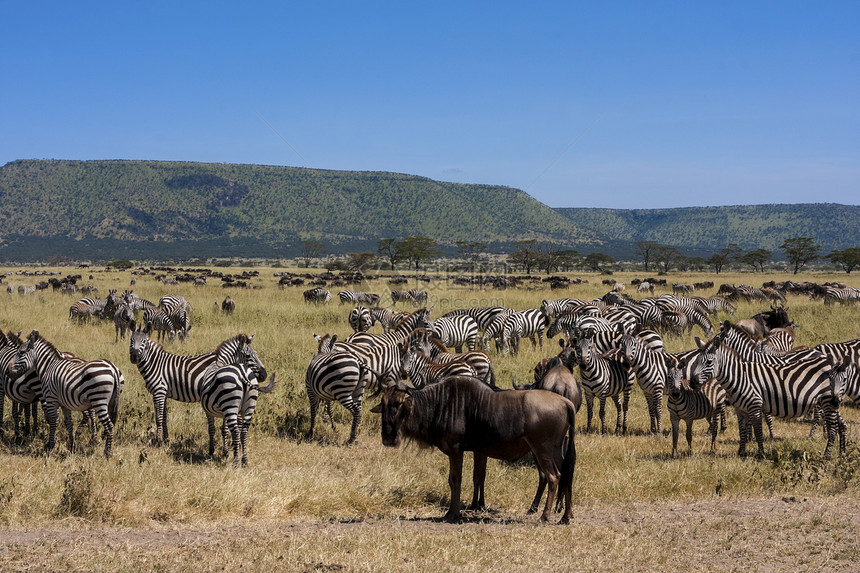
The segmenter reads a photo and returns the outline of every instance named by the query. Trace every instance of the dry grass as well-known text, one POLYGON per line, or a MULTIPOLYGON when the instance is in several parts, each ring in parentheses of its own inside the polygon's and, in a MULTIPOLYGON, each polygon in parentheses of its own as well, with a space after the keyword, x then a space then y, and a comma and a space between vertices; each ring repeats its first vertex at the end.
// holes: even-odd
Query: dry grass
MULTIPOLYGON (((52 342, 85 358, 109 358, 121 368, 127 380, 112 461, 101 456, 101 441, 82 433, 79 452, 68 454, 61 429, 57 451, 46 457, 42 452, 46 430, 30 442, 14 444, 7 415, 0 452, 0 569, 175 569, 179 563, 194 570, 244 565, 259 569, 329 570, 420 569, 614 569, 769 570, 856 569, 860 556, 857 544, 860 455, 855 447, 829 463, 821 459, 823 438, 808 439, 806 423, 776 421, 777 441, 766 443, 766 460, 736 458, 737 430, 734 420, 718 441, 718 456, 708 457, 704 422, 696 425, 693 455, 672 461, 670 438, 647 436, 648 417, 641 391, 634 390, 628 436, 578 435, 573 527, 540 528, 526 510, 538 481, 531 461, 489 464, 487 499, 493 512, 467 515, 467 522, 456 527, 435 522, 448 503, 446 458, 434 450, 382 448, 377 418, 367 412, 357 446, 341 447, 348 434, 349 415, 335 405, 336 431, 320 422, 317 442, 300 440, 309 425, 303 373, 315 346, 311 332, 347 334, 347 306, 309 307, 301 303, 301 289, 278 290, 270 271, 261 271, 260 290, 233 291, 237 312, 232 318, 212 311, 227 293, 216 286, 165 287, 150 279, 140 280, 134 291, 155 302, 162 293, 182 294, 194 304, 192 334, 187 344, 168 343, 169 350, 185 353, 205 352, 237 332, 256 333, 255 345, 270 371, 277 371, 281 384, 273 396, 261 396, 250 438, 250 468, 233 470, 224 459, 206 460, 206 421, 198 405, 169 404, 170 446, 158 449, 151 445, 154 429, 151 400, 135 367, 129 363, 127 341, 114 345, 113 325, 74 326, 66 319, 71 298, 48 292, 31 297, 5 296, 0 299, 0 327, 8 331, 38 329, 52 342)), ((480 291, 434 284, 431 288, 435 316, 457 306, 500 304, 517 308, 537 307, 542 299, 572 296, 590 299, 606 291, 593 274, 588 285, 561 290, 480 291)), ((793 296, 788 302, 791 316, 799 324, 798 345, 857 338, 860 307, 830 307, 793 296)), ((499 384, 530 378, 533 364, 556 351, 553 340, 541 351, 524 342, 520 356, 497 358, 499 384)), ((128 288, 129 273, 95 273, 92 281, 100 290, 128 288)), ((759 284, 765 276, 720 275, 720 282, 759 284)), ((851 439, 856 441, 860 411, 845 407, 851 439)), ((668 340, 669 351, 693 347, 693 339, 668 340)), ((737 317, 746 317, 767 307, 740 304, 737 317)), ((845 274, 798 277, 819 282, 846 279, 845 274)), ((362 287, 381 294, 389 289, 383 281, 362 287)), ((684 274, 683 282, 710 278, 684 274)), ((618 274, 615 278, 627 283, 634 275, 618 274)), ((577 424, 584 426, 584 408, 577 424)))

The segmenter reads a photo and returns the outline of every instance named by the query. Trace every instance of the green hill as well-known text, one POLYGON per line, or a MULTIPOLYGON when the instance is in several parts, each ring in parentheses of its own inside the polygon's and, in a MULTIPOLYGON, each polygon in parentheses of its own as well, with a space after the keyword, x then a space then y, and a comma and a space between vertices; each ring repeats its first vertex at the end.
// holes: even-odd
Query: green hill
POLYGON ((507 187, 445 183, 418 176, 378 172, 352 172, 269 166, 180 162, 19 160, 0 166, 0 261, 46 260, 56 256, 96 260, 156 260, 220 257, 290 257, 299 254, 302 240, 321 240, 332 253, 375 250, 377 239, 418 235, 432 237, 450 251, 457 240, 487 242, 493 252, 505 252, 515 240, 532 239, 573 247, 584 253, 598 250, 622 259, 634 256, 633 240, 652 240, 677 247, 687 255, 708 254, 735 242, 745 249, 765 248, 775 252, 786 237, 813 236, 825 251, 860 245, 860 207, 828 204, 747 206, 648 210, 551 209, 520 190, 507 187))
POLYGON ((5 239, 0 249, 0 259, 24 261, 49 249, 54 253, 113 258, 129 253, 144 256, 284 256, 298 253, 299 240, 319 240, 331 245, 330 252, 374 248, 379 238, 423 235, 448 245, 460 240, 508 243, 521 237, 567 244, 597 244, 596 234, 578 229, 572 221, 519 190, 507 187, 442 183, 421 177, 390 173, 332 171, 270 166, 143 161, 59 161, 19 160, 0 167, 0 197, 5 208, 0 213, 0 232, 5 239))

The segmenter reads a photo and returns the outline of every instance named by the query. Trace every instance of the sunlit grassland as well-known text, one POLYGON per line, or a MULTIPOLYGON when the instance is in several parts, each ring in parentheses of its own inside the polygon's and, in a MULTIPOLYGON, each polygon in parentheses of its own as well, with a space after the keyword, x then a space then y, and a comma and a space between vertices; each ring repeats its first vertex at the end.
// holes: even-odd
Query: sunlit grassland
MULTIPOLYGON (((191 336, 186 343, 164 342, 169 351, 187 354, 209 352, 221 341, 240 332, 257 335, 253 343, 270 372, 277 372, 279 386, 273 395, 261 395, 250 433, 250 468, 233 469, 225 459, 206 460, 206 423, 200 405, 169 402, 170 446, 155 448, 152 403, 137 369, 128 360, 128 339, 115 343, 114 325, 106 321, 80 326, 68 321, 68 306, 77 299, 48 291, 31 296, 0 296, 0 329, 27 332, 35 328, 59 347, 87 359, 106 358, 119 365, 126 379, 112 460, 104 460, 101 441, 81 432, 76 454, 67 453, 64 429, 60 429, 56 451, 47 456, 42 453, 47 431, 40 412, 41 434, 31 441, 14 443, 7 399, 0 456, 0 526, 28 528, 71 518, 116 525, 241 523, 249 518, 294 522, 437 517, 448 503, 447 460, 440 452, 412 447, 390 450, 380 445, 378 418, 366 408, 358 445, 345 447, 350 417, 342 407, 334 405, 336 431, 318 418, 316 442, 301 440, 310 423, 303 375, 316 346, 311 333, 349 335, 347 315, 351 307, 334 302, 321 308, 303 303, 300 288, 279 289, 270 269, 263 269, 252 284, 261 288, 226 291, 213 279, 208 286, 165 286, 151 277, 141 277, 133 288, 139 295, 156 303, 161 294, 182 294, 193 304, 191 336), (215 309, 227 293, 236 301, 236 313, 228 317, 215 309)), ((578 434, 574 492, 575 514, 597 506, 661 500, 702 500, 721 496, 747 498, 792 495, 831 495, 856 492, 860 479, 860 457, 855 447, 830 462, 822 461, 823 437, 808 438, 808 423, 776 421, 777 440, 766 443, 767 459, 737 458, 737 425, 730 411, 728 431, 718 437, 718 456, 709 457, 705 422, 696 422, 692 455, 672 460, 670 437, 647 435, 648 413, 640 389, 634 387, 628 436, 578 434)), ((458 287, 443 281, 409 284, 429 289, 434 317, 457 307, 499 305, 521 309, 539 306, 543 299, 569 296, 590 299, 607 292, 598 275, 585 275, 590 284, 552 291, 541 286, 503 291, 458 287)), ((794 296, 788 299, 789 314, 801 327, 796 334, 799 346, 860 337, 860 306, 842 307, 794 296)), ((534 519, 525 515, 538 480, 530 459, 515 463, 490 462, 486 499, 494 510, 489 519, 534 519)), ((513 378, 530 381, 535 362, 557 352, 557 338, 536 349, 524 340, 518 357, 493 355, 499 385, 509 388, 513 378)), ((760 284, 764 280, 846 280, 855 287, 855 278, 844 275, 684 275, 676 280, 760 284)), ((129 289, 129 272, 93 272, 92 283, 104 297, 110 288, 129 289)), ((856 440, 860 415, 855 407, 844 407, 851 440, 856 440)), ((383 304, 390 303, 388 283, 380 279, 357 288, 383 294, 383 304)), ((669 352, 694 347, 692 335, 665 341, 669 352)), ((739 304, 735 320, 767 309, 767 304, 739 304)), ((33 284, 37 278, 9 276, 6 283, 33 284)), ((607 404, 607 423, 614 428, 615 409, 607 404)), ((628 283, 636 275, 617 272, 615 279, 628 283)), ((463 496, 468 500, 472 482, 466 477, 463 496)), ((585 427, 585 407, 578 416, 578 427, 585 427)), ((671 427, 664 407, 663 429, 671 427)))

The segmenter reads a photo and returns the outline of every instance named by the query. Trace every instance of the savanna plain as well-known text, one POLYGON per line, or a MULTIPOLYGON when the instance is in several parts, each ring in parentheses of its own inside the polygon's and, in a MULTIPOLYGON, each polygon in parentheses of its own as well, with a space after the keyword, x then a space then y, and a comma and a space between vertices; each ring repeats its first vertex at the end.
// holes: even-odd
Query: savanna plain
MULTIPOLYGON (((109 289, 130 290, 155 303, 163 294, 181 294, 193 305, 189 340, 164 342, 166 350, 186 355, 207 352, 236 333, 256 334, 253 344, 270 373, 277 372, 278 386, 273 394, 261 394, 250 431, 248 468, 233 468, 229 458, 208 459, 206 422, 200 404, 168 404, 169 444, 156 448, 153 406, 137 368, 129 361, 128 337, 116 343, 113 323, 72 324, 67 309, 77 299, 46 290, 30 296, 0 296, 0 329, 28 334, 34 328, 59 348, 87 359, 106 358, 121 368, 126 380, 111 460, 103 456, 103 437, 79 429, 76 452, 69 453, 61 423, 56 450, 43 453, 48 430, 40 411, 38 435, 22 441, 14 440, 7 399, 0 447, 0 571, 260 570, 311 571, 446 570, 737 571, 857 571, 860 567, 860 455, 857 444, 860 410, 851 402, 842 406, 850 441, 846 453, 824 460, 822 432, 810 439, 808 422, 775 420, 775 440, 765 442, 766 457, 737 457, 738 429, 730 408, 728 430, 718 436, 716 456, 708 455, 707 423, 695 423, 692 453, 673 460, 669 435, 650 435, 646 403, 638 385, 634 388, 627 436, 585 433, 585 406, 578 414, 572 524, 539 525, 537 515, 526 513, 538 482, 531 458, 512 463, 489 460, 486 494, 489 512, 466 512, 462 524, 439 521, 448 505, 447 458, 437 451, 410 446, 393 449, 381 445, 379 417, 368 410, 378 399, 367 398, 358 444, 345 447, 351 416, 335 403, 335 430, 320 416, 315 441, 304 440, 310 417, 303 376, 316 347, 312 333, 350 334, 347 318, 351 306, 338 304, 335 286, 331 305, 305 305, 301 287, 278 288, 275 269, 258 268, 250 289, 224 290, 219 284, 166 286, 148 274, 130 286, 130 271, 53 269, 65 274, 78 272, 105 297, 109 289), (220 313, 220 303, 228 293, 237 302, 234 315, 220 313)), ((402 286, 428 289, 434 318, 454 308, 497 305, 520 309, 539 307, 543 299, 570 297, 592 299, 608 291, 598 274, 585 274, 588 283, 554 291, 539 283, 528 288, 501 290, 460 287, 442 279, 402 286)), ((850 340, 860 336, 860 306, 831 306, 790 294, 787 303, 791 319, 798 323, 797 345, 850 340)), ((558 337, 536 348, 524 340, 518 357, 492 355, 499 385, 510 389, 512 380, 530 381, 535 363, 557 352, 558 337)), ((668 281, 760 284, 766 280, 842 281, 858 287, 853 275, 820 273, 800 275, 687 273, 667 276, 668 281)), ((735 317, 721 313, 719 320, 745 318, 768 308, 766 303, 738 303, 735 317)), ((349 288, 382 294, 386 306, 391 288, 384 278, 349 288)), ((665 339, 668 352, 694 348, 693 335, 665 339)), ((463 498, 471 495, 471 459, 466 457, 463 498)), ((33 285, 39 278, 11 275, 4 283, 33 285)), ((615 273, 616 280, 627 283, 640 273, 615 273)), ((607 404, 607 421, 614 426, 615 408, 607 404)), ((671 427, 664 400, 663 429, 671 427)))

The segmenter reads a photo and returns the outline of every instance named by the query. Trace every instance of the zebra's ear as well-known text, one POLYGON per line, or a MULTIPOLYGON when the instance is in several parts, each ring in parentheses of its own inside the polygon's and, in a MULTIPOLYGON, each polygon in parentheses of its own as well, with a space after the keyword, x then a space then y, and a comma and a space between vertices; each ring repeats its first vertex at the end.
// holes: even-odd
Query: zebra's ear
MULTIPOLYGON (((251 344, 253 341, 256 335, 254 334, 247 338, 247 344, 251 344)), ((190 326, 189 329, 190 331, 190 326)))
POLYGON ((563 336, 559 339, 559 346, 563 349, 565 348, 566 344, 566 342, 563 336))

